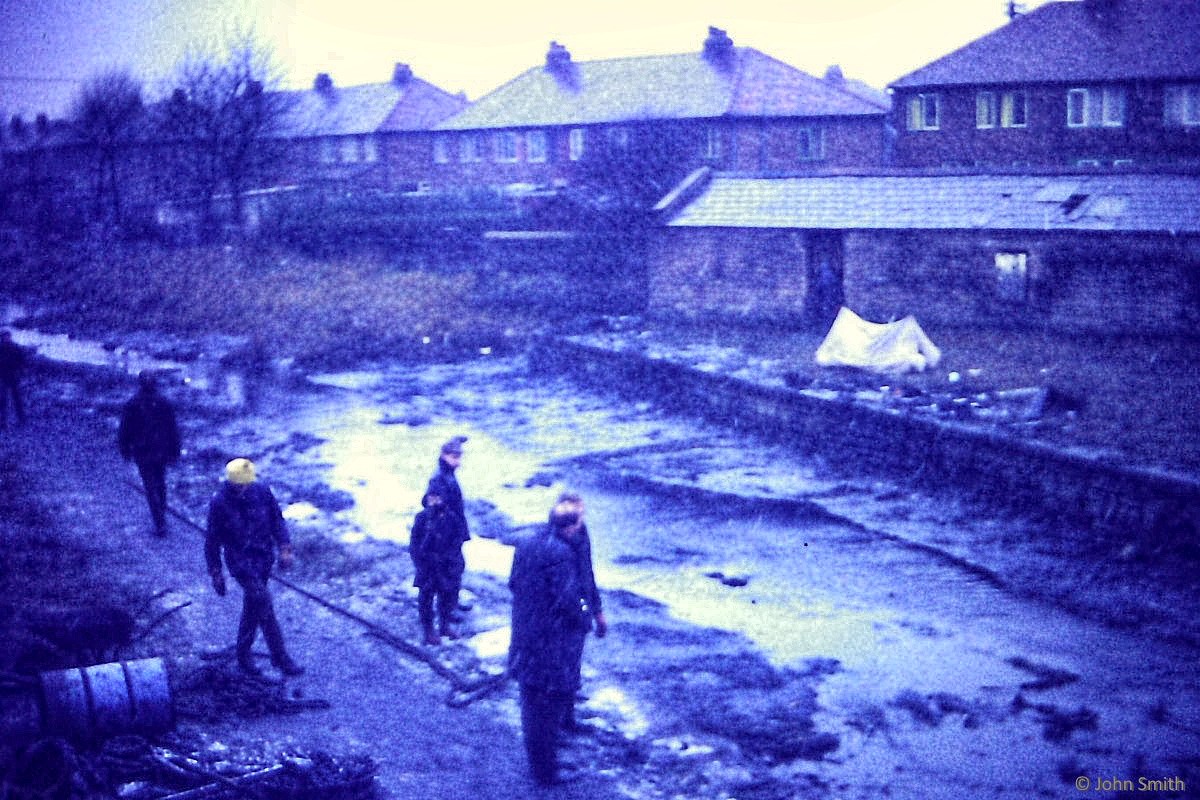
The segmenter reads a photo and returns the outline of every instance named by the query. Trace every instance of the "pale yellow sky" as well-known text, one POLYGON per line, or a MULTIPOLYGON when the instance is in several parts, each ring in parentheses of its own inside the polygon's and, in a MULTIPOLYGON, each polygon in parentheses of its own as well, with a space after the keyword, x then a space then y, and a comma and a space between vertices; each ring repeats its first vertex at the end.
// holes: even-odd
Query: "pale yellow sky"
MULTIPOLYGON (((1006 0, 726 0, 547 0, 382 2, 368 0, 7 0, 0 40, 8 55, 0 74, 0 113, 35 113, 35 106, 62 106, 84 78, 108 66, 128 66, 154 90, 191 43, 215 38, 238 26, 251 25, 274 49, 289 86, 309 86, 316 72, 329 72, 339 86, 387 80, 396 61, 409 62, 416 74, 450 91, 464 91, 473 100, 532 66, 540 64, 551 39, 566 45, 576 60, 697 51, 711 24, 725 29, 737 45, 750 46, 818 76, 833 62, 846 74, 880 87, 1006 23, 1006 0)), ((1023 5, 1032 9, 1046 0, 1028 0, 1023 5)))

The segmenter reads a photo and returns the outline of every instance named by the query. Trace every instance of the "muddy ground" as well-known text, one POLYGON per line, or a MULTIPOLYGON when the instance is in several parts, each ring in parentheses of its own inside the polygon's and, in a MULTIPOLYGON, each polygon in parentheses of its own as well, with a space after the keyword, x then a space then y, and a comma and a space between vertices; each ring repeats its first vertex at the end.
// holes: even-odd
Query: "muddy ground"
MULTIPOLYGON (((174 732, 152 736, 155 743, 234 770, 327 754, 350 764, 369 757, 377 768, 376 794, 386 797, 527 797, 533 792, 520 743, 515 688, 507 683, 459 708, 455 686, 484 685, 503 669, 501 631, 509 608, 501 570, 468 573, 467 641, 419 648, 409 559, 403 543, 363 532, 372 496, 388 491, 344 470, 344 463, 370 454, 371 442, 350 440, 341 453, 324 451, 304 408, 324 384, 278 380, 254 408, 223 405, 176 387, 188 452, 170 479, 176 515, 167 539, 153 538, 132 467, 120 461, 113 446, 116 412, 133 387, 128 374, 41 368, 29 377, 31 420, 0 437, 0 506, 4 512, 0 621, 9 641, 0 670, 13 676, 107 660, 164 656, 171 664, 179 717, 174 732), (237 592, 216 598, 203 571, 198 523, 226 459, 247 453, 256 459, 288 508, 298 564, 282 578, 322 601, 277 584, 277 607, 289 643, 308 674, 280 685, 249 684, 234 671, 228 652, 238 612, 237 592), (44 635, 80 618, 92 640, 82 647, 78 628, 53 647, 44 635), (130 614, 132 626, 98 624, 130 614), (364 488, 357 506, 348 489, 364 488)), ((1112 752, 1111 738, 1086 739, 1099 723, 1094 705, 1049 703, 1042 693, 1080 679, 1041 662, 1017 659, 1008 665, 1017 677, 986 698, 900 689, 883 705, 864 704, 832 723, 817 699, 822 686, 842 668, 836 659, 817 656, 780 668, 747 637, 723 626, 685 620, 647 593, 614 588, 605 592, 613 634, 603 642, 591 641, 585 671, 584 734, 571 738, 564 759, 584 769, 584 778, 550 793, 567 797, 825 798, 877 796, 939 776, 911 771, 900 756, 884 761, 863 781, 863 765, 910 729, 948 738, 987 728, 976 749, 1008 733, 1034 739, 1047 759, 1029 785, 1075 792, 1069 783, 1093 763, 1142 761, 1158 769, 1195 768, 1190 699, 1154 696, 1131 751, 1112 752), (1148 744, 1158 736, 1173 739, 1171 747, 1148 744)), ((557 414, 576 420, 572 453, 610 451, 599 483, 613 490, 650 472, 686 496, 715 490, 761 502, 783 485, 807 483, 803 491, 859 526, 912 530, 913 541, 1018 593, 1036 594, 1046 564, 1062 564, 1071 554, 1049 553, 1043 562, 1013 557, 1015 533, 951 508, 937 509, 939 529, 913 513, 921 505, 897 489, 787 473, 773 476, 771 454, 709 439, 688 456, 684 439, 643 408, 608 410, 599 402, 562 405, 557 414), (918 539, 934 530, 955 530, 956 542, 918 539)), ((400 377, 387 391, 398 412, 368 422, 437 432, 441 416, 521 426, 522 394, 542 391, 531 378, 508 378, 504 394, 490 395, 488 368, 511 375, 518 361, 479 370, 474 381, 455 382, 453 367, 400 377)), ((1128 569, 1097 563, 1083 570, 1064 569, 1054 575, 1081 613, 1103 621, 1115 597, 1127 626, 1194 639, 1194 625, 1161 609, 1194 601, 1194 592, 1170 569, 1154 592, 1142 585, 1119 591, 1128 569)), ((557 458, 534 423, 522 434, 533 457, 515 488, 549 496, 581 461, 557 458)), ((7 684, 1 766, 19 765, 37 715, 18 681, 7 684)), ((470 507, 474 529, 487 544, 511 542, 545 505, 524 516, 475 496, 470 507)), ((641 556, 632 545, 617 561, 632 569, 644 560, 686 570, 704 561, 702 544, 641 556)), ((431 469, 429 451, 408 455, 393 491, 402 496, 431 469)), ((706 569, 703 584, 736 592, 748 576, 706 569)), ((975 796, 1019 796, 1020 789, 988 791, 982 769, 975 796)), ((109 790, 137 797, 133 780, 109 781, 109 790)), ((383 516, 381 524, 401 528, 408 520, 383 516)), ((919 635, 933 642, 949 634, 933 630, 919 635)))

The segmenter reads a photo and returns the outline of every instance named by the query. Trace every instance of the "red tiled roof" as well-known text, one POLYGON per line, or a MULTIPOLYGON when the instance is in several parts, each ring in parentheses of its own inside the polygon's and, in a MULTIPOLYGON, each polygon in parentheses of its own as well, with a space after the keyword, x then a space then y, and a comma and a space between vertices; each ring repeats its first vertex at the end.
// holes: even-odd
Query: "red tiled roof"
POLYGON ((902 88, 980 84, 1043 83, 1145 79, 1200 79, 1200 3, 1195 0, 1082 0, 1048 3, 953 52, 893 82, 890 86, 902 88))

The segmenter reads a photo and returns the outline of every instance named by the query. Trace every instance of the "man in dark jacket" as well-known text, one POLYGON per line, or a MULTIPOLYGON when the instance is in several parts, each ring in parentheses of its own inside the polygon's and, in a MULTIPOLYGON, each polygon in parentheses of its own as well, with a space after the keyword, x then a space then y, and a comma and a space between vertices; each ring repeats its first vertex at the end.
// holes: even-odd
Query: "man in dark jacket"
POLYGON ((243 605, 237 633, 236 649, 237 663, 244 672, 254 677, 262 675, 253 661, 252 648, 260 627, 269 650, 272 664, 286 676, 302 675, 303 669, 288 655, 274 609, 268 585, 277 549, 281 568, 289 568, 293 559, 290 538, 277 501, 269 487, 257 481, 254 464, 245 458, 237 458, 226 464, 226 479, 210 503, 205 542, 206 564, 216 593, 224 597, 226 589, 222 560, 243 589, 243 605))
POLYGON ((597 637, 603 637, 608 631, 591 565, 590 541, 582 518, 584 505, 577 494, 564 494, 550 514, 549 525, 517 546, 509 582, 513 597, 509 671, 520 687, 523 738, 534 779, 545 786, 559 781, 557 758, 558 743, 563 728, 574 724, 573 700, 581 685, 581 660, 586 635, 594 624, 597 637))
POLYGON ((123 407, 118 432, 118 447, 123 458, 136 462, 143 486, 157 536, 166 536, 166 467, 178 460, 181 450, 180 438, 173 406, 158 390, 155 375, 147 369, 139 373, 139 390, 123 407))
MULTIPOLYGON (((470 539, 469 527, 465 515, 463 496, 455 474, 461 463, 463 452, 463 445, 468 439, 464 436, 455 436, 443 444, 440 453, 437 471, 429 479, 425 494, 434 494, 441 498, 446 516, 446 524, 453 527, 456 532, 460 546, 470 539)), ((459 593, 461 589, 461 572, 457 583, 453 588, 453 609, 467 611, 470 607, 459 602, 459 593)))
POLYGON ((465 564, 462 549, 463 541, 459 527, 440 496, 431 491, 426 493, 422 501, 423 510, 416 515, 412 528, 409 548, 415 569, 414 584, 418 589, 418 612, 426 645, 440 645, 439 633, 455 640, 458 635, 451 625, 465 564), (434 611, 435 599, 440 623, 436 631, 434 625, 434 611))
POLYGON ((0 424, 7 429, 8 401, 11 396, 15 416, 18 422, 24 424, 26 417, 21 393, 20 382, 26 359, 25 349, 13 341, 10 330, 2 330, 0 334, 0 424))

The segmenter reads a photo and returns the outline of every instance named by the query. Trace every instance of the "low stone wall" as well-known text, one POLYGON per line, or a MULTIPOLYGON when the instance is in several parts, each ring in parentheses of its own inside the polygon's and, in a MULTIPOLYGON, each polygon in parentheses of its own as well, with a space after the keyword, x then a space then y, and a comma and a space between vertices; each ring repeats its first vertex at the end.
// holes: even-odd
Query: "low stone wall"
POLYGON ((1189 550, 1196 545, 1196 523, 1200 518, 1200 481, 1184 476, 1133 467, 964 424, 914 416, 896 409, 875 408, 851 401, 825 399, 784 387, 769 387, 668 362, 563 340, 543 340, 532 347, 529 360, 533 370, 559 373, 600 389, 614 391, 765 436, 822 458, 835 471, 858 476, 868 474, 904 483, 935 493, 949 492, 997 511, 1088 529, 1091 534, 1118 542, 1136 540, 1152 546, 1189 550))

